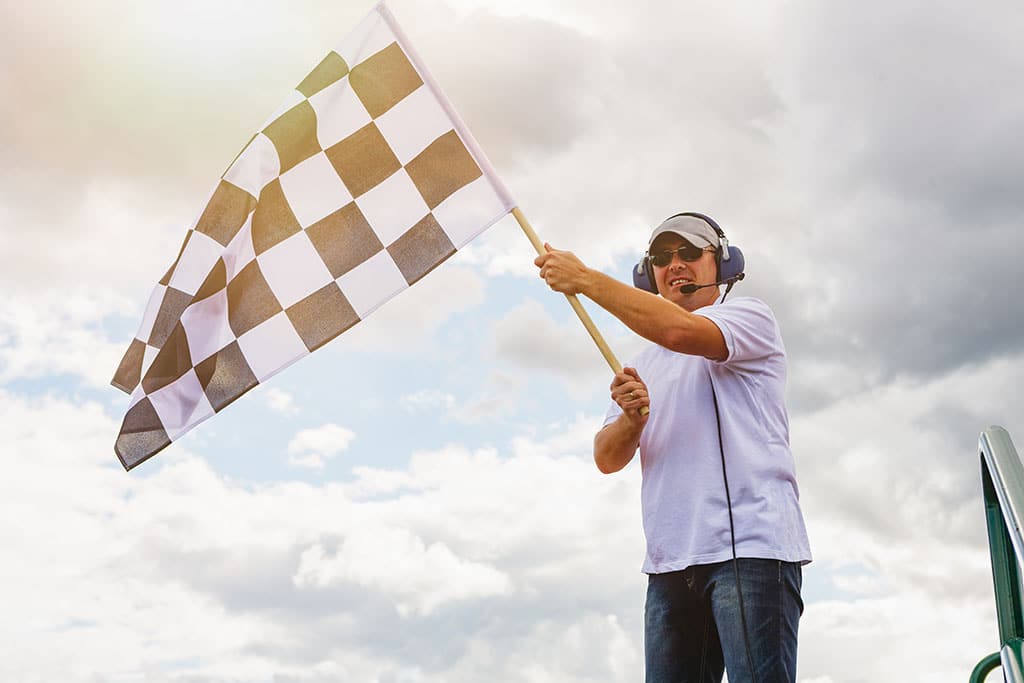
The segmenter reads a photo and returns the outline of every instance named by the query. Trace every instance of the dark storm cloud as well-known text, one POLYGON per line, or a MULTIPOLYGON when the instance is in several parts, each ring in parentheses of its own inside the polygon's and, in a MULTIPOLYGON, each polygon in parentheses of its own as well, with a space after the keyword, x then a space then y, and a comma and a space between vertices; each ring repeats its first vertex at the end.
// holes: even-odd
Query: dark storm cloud
POLYGON ((922 379, 1017 352, 1024 346, 1024 323, 1016 291, 1022 249, 1015 227, 1008 225, 983 232, 988 238, 979 240, 979 232, 959 230, 942 215, 919 219, 907 211, 899 225, 884 225, 885 217, 873 214, 868 206, 863 219, 852 224, 825 217, 815 239, 795 244, 779 263, 757 263, 757 257, 769 258, 767 254, 755 252, 750 259, 753 278, 741 286, 746 292, 763 297, 775 307, 793 363, 828 363, 846 366, 872 382, 886 382, 902 375, 922 379), (792 282, 792 270, 806 271, 810 281, 792 282))
POLYGON ((1011 85, 1024 79, 1024 53, 1009 47, 1024 28, 1024 12, 1010 3, 986 2, 969 5, 905 2, 880 11, 868 6, 808 3, 791 6, 786 26, 795 39, 786 43, 798 57, 793 74, 800 82, 793 88, 807 105, 821 107, 830 114, 834 149, 845 157, 844 168, 835 178, 839 185, 876 185, 881 191, 913 201, 937 202, 956 217, 983 224, 1007 217, 1019 218, 1021 208, 1017 186, 1024 167, 1024 150, 1018 143, 1018 132, 1024 122, 1024 95, 1011 85))
MULTIPOLYGON (((1024 12, 994 12, 994 8, 903 3, 880 13, 870 6, 794 3, 785 12, 770 72, 785 105, 769 125, 790 183, 784 192, 802 195, 803 209, 792 216, 798 225, 778 223, 771 232, 783 240, 756 243, 751 268, 763 276, 761 286, 746 282, 749 291, 763 291, 777 308, 793 360, 846 365, 874 383, 905 375, 921 379, 1013 353, 1024 346, 1024 310, 1015 296, 1024 242, 1019 226, 1024 217, 1024 200, 1017 187, 1024 171, 1024 148, 1017 140, 1024 123, 1024 94, 1010 85, 1024 79, 1024 54, 1007 48, 1024 23, 1024 12)), ((811 404, 829 393, 818 387, 798 387, 797 402, 811 404)))

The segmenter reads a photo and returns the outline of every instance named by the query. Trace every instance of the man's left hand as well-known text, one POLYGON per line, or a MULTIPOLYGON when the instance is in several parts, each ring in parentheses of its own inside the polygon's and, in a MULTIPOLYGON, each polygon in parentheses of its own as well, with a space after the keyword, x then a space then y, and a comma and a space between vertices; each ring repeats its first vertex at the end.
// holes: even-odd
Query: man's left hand
POLYGON ((539 275, 552 290, 569 295, 581 294, 589 270, 573 252, 557 250, 545 243, 546 253, 535 258, 535 264, 540 270, 539 275))

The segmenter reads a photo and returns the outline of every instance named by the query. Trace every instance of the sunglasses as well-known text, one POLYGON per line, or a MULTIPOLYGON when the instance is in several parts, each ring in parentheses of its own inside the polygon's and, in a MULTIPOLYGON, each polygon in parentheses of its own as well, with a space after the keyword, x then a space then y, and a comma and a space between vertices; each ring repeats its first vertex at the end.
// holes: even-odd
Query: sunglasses
POLYGON ((678 254, 680 258, 683 262, 694 262, 700 259, 705 251, 714 251, 714 248, 701 248, 686 242, 678 248, 674 250, 667 250, 651 253, 649 258, 652 265, 659 267, 664 267, 669 265, 672 261, 674 255, 678 254))

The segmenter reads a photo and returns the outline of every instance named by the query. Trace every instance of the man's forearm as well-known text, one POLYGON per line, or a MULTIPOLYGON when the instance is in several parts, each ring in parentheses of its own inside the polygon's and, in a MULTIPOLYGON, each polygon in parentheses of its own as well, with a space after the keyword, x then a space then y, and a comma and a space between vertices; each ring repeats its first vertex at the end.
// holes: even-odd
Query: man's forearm
POLYGON ((677 352, 712 357, 722 356, 720 334, 707 335, 702 326, 715 325, 702 316, 697 316, 674 304, 656 295, 641 291, 593 269, 588 269, 580 292, 616 317, 637 334, 655 343, 677 352))
POLYGON ((643 427, 637 425, 624 415, 620 415, 618 419, 598 432, 594 441, 594 460, 599 470, 606 474, 616 472, 624 468, 633 458, 638 447, 641 433, 643 427))
POLYGON ((614 315, 636 333, 657 344, 676 352, 702 356, 723 361, 727 355, 725 341, 716 325, 705 317, 692 314, 684 306, 629 286, 598 271, 589 268, 572 253, 554 249, 545 243, 546 252, 535 259, 535 263, 540 269, 539 274, 553 290, 567 294, 583 294, 614 315))

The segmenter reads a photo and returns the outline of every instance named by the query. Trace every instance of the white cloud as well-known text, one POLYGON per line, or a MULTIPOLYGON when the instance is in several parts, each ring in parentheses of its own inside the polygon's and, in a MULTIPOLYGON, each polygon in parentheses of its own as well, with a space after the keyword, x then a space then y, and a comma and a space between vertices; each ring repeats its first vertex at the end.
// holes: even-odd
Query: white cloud
POLYGON ((452 394, 435 389, 424 389, 401 397, 400 402, 409 410, 414 412, 423 409, 440 407, 446 410, 452 409, 455 405, 455 398, 452 394))
POLYGON ((429 615, 442 605, 454 601, 508 594, 511 590, 511 581, 507 575, 484 563, 466 561, 455 555, 444 542, 434 542, 428 545, 419 537, 404 529, 368 526, 358 529, 347 535, 333 554, 326 551, 321 543, 315 544, 303 552, 293 582, 300 588, 324 588, 333 585, 350 583, 380 591, 392 599, 400 616, 429 615))
POLYGON ((450 393, 439 389, 423 389, 404 396, 399 400, 410 412, 419 413, 431 410, 440 410, 444 420, 467 424, 477 424, 498 419, 513 414, 527 382, 525 378, 498 370, 489 373, 485 379, 469 397, 461 399, 450 393))
POLYGON ((350 430, 335 424, 328 423, 317 428, 300 430, 290 441, 287 447, 289 465, 314 469, 322 469, 327 461, 335 457, 339 453, 347 449, 355 437, 355 433, 350 430))
POLYGON ((269 387, 263 393, 264 399, 271 410, 282 415, 289 416, 293 416, 298 414, 300 410, 291 394, 281 389, 274 387, 269 387))
POLYGON ((984 574, 986 536, 980 508, 981 488, 977 454, 977 435, 991 423, 1003 423, 1011 430, 1020 421, 1003 399, 1024 377, 1024 358, 1018 355, 922 382, 901 381, 849 396, 823 409, 793 417, 792 439, 805 511, 812 531, 812 543, 816 556, 824 561, 868 565, 901 588, 915 586, 925 567, 930 567, 931 582, 940 592, 953 577, 940 580, 939 574, 982 572, 975 584, 986 585, 984 574), (948 552, 949 559, 933 564, 912 562, 913 556, 937 558, 948 552), (970 402, 960 401, 960 396, 971 396, 970 402))
MULTIPOLYGON (((492 325, 491 333, 493 352, 497 359, 508 363, 514 367, 556 377, 563 382, 570 395, 578 397, 591 396, 598 386, 603 390, 610 383, 611 373, 608 364, 580 321, 566 303, 562 320, 557 320, 549 314, 541 303, 534 299, 526 299, 492 325)), ((595 313, 592 316, 605 340, 620 363, 625 364, 640 351, 647 342, 634 334, 609 316, 595 313)), ((597 308, 591 301, 585 304, 591 312, 597 308)), ((548 293, 562 299, 561 294, 548 293)))
POLYGON ((600 369, 601 358, 581 323, 560 323, 550 316, 539 302, 534 299, 527 299, 494 324, 492 331, 496 354, 501 358, 528 369, 555 373, 563 378, 574 378, 586 373, 593 374, 600 369))
POLYGON ((566 681, 577 683, 598 683, 602 681, 635 681, 642 666, 642 651, 628 630, 614 614, 586 613, 580 616, 540 621, 531 627, 519 638, 511 642, 494 642, 481 636, 472 639, 466 653, 446 674, 443 680, 467 683, 499 677, 503 680, 527 683, 560 683, 566 681))
MULTIPOLYGON (((0 638, 8 645, 3 666, 7 676, 32 682, 76 676, 78 681, 136 677, 141 661, 160 669, 186 657, 216 658, 252 637, 259 618, 227 614, 177 582, 149 582, 154 556, 147 551, 169 541, 183 550, 189 546, 187 516, 147 495, 150 482, 124 474, 111 449, 117 425, 96 403, 76 404, 54 398, 26 401, 0 391, 0 450, 9 457, 7 474, 0 482, 0 538, 8 554, 2 570, 5 616, 0 621, 0 638)), ((167 473, 156 486, 163 500, 181 502, 202 489, 193 487, 209 475, 176 446, 166 452, 167 473)))
POLYGON ((124 474, 110 450, 117 423, 94 404, 78 405, 55 399, 31 401, 0 393, 0 450, 15 457, 0 485, 0 538, 12 557, 0 570, 6 610, 0 620, 0 635, 10 647, 4 670, 20 680, 45 681, 74 670, 82 679, 172 680, 176 674, 211 681, 274 675, 282 680, 323 680, 340 671, 369 680, 422 672, 426 680, 468 681, 506 676, 510 652, 529 653, 534 680, 622 680, 621 670, 635 671, 637 640, 631 609, 620 615, 622 594, 639 593, 636 498, 620 480, 600 476, 589 462, 576 457, 578 438, 556 448, 537 448, 524 441, 513 456, 454 448, 416 454, 409 468, 396 470, 363 469, 350 485, 280 482, 253 488, 224 478, 176 444, 161 455, 160 467, 124 474), (393 638, 419 645, 400 648, 393 638), (378 485, 391 476, 399 486, 378 485))
POLYGON ((479 391, 462 404, 448 411, 451 418, 463 423, 472 424, 514 415, 527 383, 526 379, 510 372, 497 370, 488 374, 479 391))
POLYGON ((327 347, 337 353, 347 353, 353 351, 369 351, 394 353, 411 352, 423 353, 437 343, 431 338, 435 331, 452 316, 469 312, 485 300, 486 282, 472 270, 454 263, 446 262, 419 281, 416 286, 403 291, 363 321, 344 333, 327 347), (416 343, 410 344, 410 336, 415 331, 416 343))
MULTIPOLYGON (((0 451, 15 455, 0 486, 0 537, 12 559, 1 568, 6 608, 0 634, 11 647, 5 666, 24 680, 50 680, 69 668, 97 677, 170 679, 180 665, 198 681, 275 675, 284 680, 326 680, 339 671, 382 680, 438 680, 625 681, 635 679, 640 666, 643 587, 637 466, 613 476, 600 475, 590 461, 590 444, 600 416, 586 415, 533 428, 515 440, 508 452, 452 447, 414 454, 406 468, 357 468, 350 482, 315 485, 283 481, 253 487, 228 480, 176 444, 163 454, 158 468, 125 475, 110 451, 117 424, 98 405, 0 394, 0 451), (516 678, 507 667, 521 655, 529 662, 529 677, 516 678), (405 650, 393 638, 420 644, 405 650)), ((917 482, 922 495, 898 494, 902 482, 922 466, 914 448, 914 411, 931 412, 926 395, 943 395, 934 387, 908 386, 890 395, 866 397, 799 423, 798 459, 816 558, 804 576, 858 593, 858 598, 809 600, 801 628, 801 675, 836 683, 878 678, 883 670, 896 679, 915 680, 917 662, 929 660, 928 680, 958 680, 986 651, 994 625, 979 497, 970 493, 943 517, 957 491, 943 483, 959 465, 932 443, 921 444, 933 473, 917 482), (884 435, 907 459, 880 458, 860 442, 871 434, 855 426, 879 410, 906 427, 884 435), (888 514, 870 517, 854 504, 857 491, 888 514), (886 646, 895 639, 906 645, 899 653, 886 646), (936 495, 935 507, 921 504, 936 495)), ((966 390, 1020 381, 1005 364, 944 380, 966 390)), ((967 453, 969 476, 976 476, 976 458, 967 453)))
POLYGON ((883 598, 852 601, 824 601, 808 605, 800 624, 801 644, 800 674, 815 678, 827 678, 833 681, 867 681, 884 679, 915 681, 947 681, 964 680, 977 662, 997 648, 998 640, 994 618, 988 606, 952 595, 943 601, 936 601, 932 595, 908 589, 899 595, 883 598), (938 623, 947 624, 947 628, 935 628, 938 623))
MULTIPOLYGON (((112 312, 124 313, 127 302, 141 309, 150 290, 174 261, 189 224, 200 206, 183 208, 175 192, 160 192, 133 179, 105 179, 79 181, 56 196, 33 197, 35 179, 26 181, 30 186, 20 193, 0 194, 0 205, 7 204, 10 220, 4 227, 6 248, 0 252, 0 281, 6 286, 75 298, 87 296, 108 298, 112 312)), ((39 192, 51 189, 45 185, 39 192)))
POLYGON ((12 293, 0 311, 0 384, 19 379, 61 376, 65 375, 82 380, 94 387, 107 387, 130 340, 111 341, 102 326, 109 316, 133 310, 130 303, 115 291, 99 289, 87 292, 70 291, 28 292, 20 295, 12 293))

